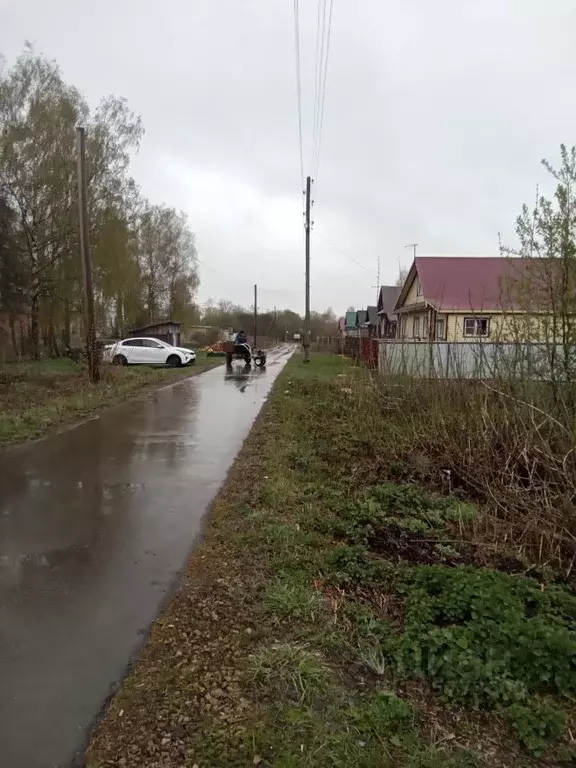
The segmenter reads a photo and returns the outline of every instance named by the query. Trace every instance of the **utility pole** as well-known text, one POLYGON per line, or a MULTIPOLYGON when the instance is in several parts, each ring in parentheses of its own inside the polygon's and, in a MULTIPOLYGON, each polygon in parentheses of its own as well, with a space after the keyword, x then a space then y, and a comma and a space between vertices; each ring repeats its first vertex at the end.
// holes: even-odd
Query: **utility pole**
POLYGON ((379 297, 380 293, 380 257, 378 257, 377 262, 377 282, 376 286, 369 286, 372 288, 376 288, 377 292, 376 303, 378 304, 379 297))
POLYGON ((311 178, 309 175, 306 180, 306 196, 305 219, 305 321, 303 345, 304 351, 304 363, 310 362, 310 231, 311 227, 310 222, 311 196, 311 178))
POLYGON ((92 384, 100 381, 100 372, 98 354, 96 347, 96 333, 94 311, 94 302, 92 276, 92 272, 87 205, 87 191, 85 149, 85 129, 77 126, 76 137, 78 184, 79 222, 80 236, 80 250, 82 263, 84 295, 85 327, 86 345, 89 379, 92 384))
POLYGON ((254 335, 253 346, 256 347, 257 345, 257 311, 258 313, 257 306, 257 286, 255 283, 254 288, 254 335))
MULTIPOLYGON (((378 257, 377 262, 377 285, 370 288, 376 288, 377 293, 376 298, 376 310, 378 314, 378 306, 380 295, 380 257, 378 257)), ((377 336, 379 336, 380 321, 377 313, 377 336)))

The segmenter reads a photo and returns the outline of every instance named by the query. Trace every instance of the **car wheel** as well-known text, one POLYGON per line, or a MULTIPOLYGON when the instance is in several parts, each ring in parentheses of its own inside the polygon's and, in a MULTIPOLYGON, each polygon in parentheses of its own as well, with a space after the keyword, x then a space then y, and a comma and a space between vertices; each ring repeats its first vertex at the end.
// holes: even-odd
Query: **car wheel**
POLYGON ((172 355, 168 358, 166 363, 168 367, 172 368, 176 368, 181 366, 181 359, 176 355, 172 355))
POLYGON ((113 364, 125 366, 128 365, 128 361, 126 357, 123 354, 119 354, 114 356, 113 360, 113 364))

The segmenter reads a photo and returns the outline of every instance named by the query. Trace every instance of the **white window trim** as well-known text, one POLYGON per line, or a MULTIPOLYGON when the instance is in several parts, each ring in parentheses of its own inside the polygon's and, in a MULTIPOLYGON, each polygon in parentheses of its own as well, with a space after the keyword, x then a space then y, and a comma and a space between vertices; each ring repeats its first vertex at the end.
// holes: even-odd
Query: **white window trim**
POLYGON ((436 340, 441 341, 446 341, 447 337, 447 326, 446 317, 437 317, 436 320, 435 332, 436 334, 436 340), (438 324, 441 323, 443 327, 443 331, 441 335, 438 331, 438 324))
POLYGON ((420 316, 415 316, 417 317, 413 317, 412 332, 413 339, 414 338, 420 338, 420 316))
POLYGON ((465 316, 463 319, 463 336, 467 338, 487 338, 490 334, 490 317, 484 316, 465 316), (486 321, 486 333, 479 333, 478 329, 479 325, 479 321, 486 321), (467 332, 466 327, 468 321, 473 321, 473 325, 474 329, 473 332, 467 332))

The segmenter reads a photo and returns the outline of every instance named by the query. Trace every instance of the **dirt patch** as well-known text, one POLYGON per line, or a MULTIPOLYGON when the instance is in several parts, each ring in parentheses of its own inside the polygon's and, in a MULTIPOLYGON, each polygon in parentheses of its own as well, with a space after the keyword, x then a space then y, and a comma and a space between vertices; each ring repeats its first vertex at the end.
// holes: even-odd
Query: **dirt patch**
POLYGON ((452 566, 476 564, 476 552, 473 547, 459 542, 444 542, 424 533, 411 531, 394 524, 380 526, 377 533, 369 539, 369 547, 375 552, 393 562, 401 562, 417 564, 440 564, 452 566))

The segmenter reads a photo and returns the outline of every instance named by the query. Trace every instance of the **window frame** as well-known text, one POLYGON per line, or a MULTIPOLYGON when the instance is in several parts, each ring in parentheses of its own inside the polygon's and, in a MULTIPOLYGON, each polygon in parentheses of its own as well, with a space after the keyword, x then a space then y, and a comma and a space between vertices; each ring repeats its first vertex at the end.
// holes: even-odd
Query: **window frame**
POLYGON ((490 316, 465 316, 463 320, 463 336, 467 338, 485 338, 490 336, 490 316), (467 329, 467 323, 473 323, 473 331, 469 332, 467 329), (485 332, 479 332, 480 323, 485 324, 485 332))
POLYGON ((436 340, 441 341, 446 341, 447 337, 447 326, 446 317, 442 316, 436 318, 435 328, 436 340), (443 329, 442 333, 439 333, 438 327, 441 322, 443 329))
POLYGON ((425 315, 422 319, 422 333, 421 337, 428 342, 430 335, 430 329, 429 316, 425 315))
POLYGON ((413 338, 420 338, 420 316, 415 316, 413 317, 413 321, 412 334, 413 338))
POLYGON ((148 338, 144 338, 146 339, 142 339, 143 345, 144 347, 154 349, 164 349, 163 344, 159 340, 148 338))
POLYGON ((133 338, 135 339, 131 339, 125 340, 123 341, 121 346, 130 347, 143 347, 143 339, 141 338, 133 338))
POLYGON ((421 281, 418 275, 416 277, 416 286, 417 296, 421 296, 423 295, 423 291, 421 281))

